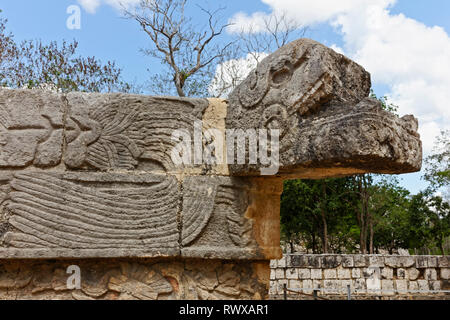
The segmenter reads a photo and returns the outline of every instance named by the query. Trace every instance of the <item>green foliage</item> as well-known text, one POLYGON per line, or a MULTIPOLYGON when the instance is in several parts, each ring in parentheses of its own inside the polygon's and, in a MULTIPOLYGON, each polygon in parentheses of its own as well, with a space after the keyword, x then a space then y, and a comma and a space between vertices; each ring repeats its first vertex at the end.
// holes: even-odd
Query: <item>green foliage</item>
POLYGON ((435 247, 439 248, 441 254, 445 254, 444 244, 447 238, 450 237, 450 204, 439 196, 433 195, 431 191, 428 190, 413 196, 411 200, 409 221, 408 222, 410 231, 409 240, 409 248, 421 249, 422 248, 431 248, 435 247))
POLYGON ((74 91, 95 92, 110 92, 114 91, 127 92, 132 91, 132 86, 121 79, 121 69, 117 67, 115 63, 109 61, 104 64, 94 57, 81 57, 76 54, 78 42, 74 41, 70 43, 64 41, 60 44, 53 41, 46 45, 39 40, 16 43, 12 34, 6 32, 6 19, 0 18, 0 85, 15 88, 34 88, 47 85, 64 92, 74 91))
MULTIPOLYGON (((360 220, 360 212, 363 207, 359 179, 352 177, 347 178, 318 180, 293 180, 285 182, 281 202, 281 213, 282 239, 290 245, 299 244, 309 251, 320 253, 325 253, 324 240, 326 225, 327 252, 340 253, 350 253, 361 251, 360 233, 364 227, 360 220)), ((368 201, 368 213, 365 217, 368 225, 365 244, 370 250, 370 238, 372 233, 372 244, 374 254, 381 249, 391 252, 400 248, 422 250, 427 247, 428 252, 438 252, 442 254, 446 252, 445 243, 450 236, 450 204, 440 197, 435 195, 428 191, 411 196, 408 191, 400 186, 397 179, 390 177, 382 177, 378 179, 366 179, 369 183, 366 192, 369 196, 368 201)))
POLYGON ((407 248, 410 228, 408 218, 409 192, 405 189, 399 186, 398 180, 394 179, 383 178, 380 182, 373 186, 373 194, 370 200, 370 208, 373 213, 374 219, 374 246, 378 248, 386 248, 390 253, 397 248, 407 248))
POLYGON ((346 201, 342 201, 342 196, 344 196, 350 185, 350 178, 343 179, 309 180, 294 180, 286 181, 284 185, 284 191, 281 200, 281 221, 283 238, 290 243, 302 243, 308 249, 315 253, 323 251, 325 241, 324 228, 326 225, 327 239, 327 249, 331 249, 337 252, 355 249, 356 231, 353 227, 356 222, 354 217, 351 213, 350 207, 353 200, 349 197, 346 201), (327 216, 324 221, 324 214, 327 216))
POLYGON ((425 163, 426 166, 424 178, 426 180, 430 183, 431 189, 435 191, 441 188, 449 188, 450 180, 450 130, 446 130, 441 132, 440 136, 437 137, 434 149, 432 154, 426 158, 425 163))
MULTIPOLYGON (((12 33, 6 33, 6 26, 7 20, 0 17, 0 86, 7 86, 6 80, 5 80, 7 76, 15 66, 16 57, 19 55, 19 49, 14 41, 12 33)), ((2 12, 0 9, 0 14, 2 12)))
POLYGON ((383 109, 397 115, 399 114, 397 113, 399 108, 398 106, 390 102, 388 97, 386 96, 385 96, 378 98, 375 93, 371 89, 370 97, 378 100, 381 102, 382 106, 383 109))

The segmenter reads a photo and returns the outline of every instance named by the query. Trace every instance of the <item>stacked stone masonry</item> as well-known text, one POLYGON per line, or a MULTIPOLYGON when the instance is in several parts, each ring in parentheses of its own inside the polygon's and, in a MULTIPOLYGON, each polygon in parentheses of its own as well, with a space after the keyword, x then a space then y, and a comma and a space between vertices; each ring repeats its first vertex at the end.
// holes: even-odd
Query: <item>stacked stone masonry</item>
POLYGON ((417 297, 450 299, 450 256, 394 256, 372 255, 286 255, 280 260, 271 260, 271 281, 269 293, 272 298, 279 299, 284 296, 284 285, 288 289, 287 293, 291 298, 306 299, 316 290, 319 296, 331 298, 347 298, 349 285, 351 296, 356 299, 363 298, 403 299, 417 297), (299 295, 295 292, 304 293, 299 295))

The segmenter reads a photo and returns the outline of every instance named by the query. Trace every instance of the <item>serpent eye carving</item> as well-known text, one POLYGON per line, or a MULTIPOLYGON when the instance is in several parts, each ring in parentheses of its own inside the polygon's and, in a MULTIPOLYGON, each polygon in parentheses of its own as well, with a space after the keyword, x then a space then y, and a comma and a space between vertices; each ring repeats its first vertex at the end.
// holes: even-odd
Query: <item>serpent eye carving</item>
POLYGON ((256 71, 253 71, 249 76, 244 82, 239 92, 239 100, 243 107, 247 108, 251 108, 259 104, 263 99, 266 95, 269 89, 269 82, 267 78, 267 74, 260 74, 256 71))
POLYGON ((282 87, 286 83, 291 80, 294 71, 294 67, 290 61, 284 61, 281 66, 277 66, 272 68, 271 73, 271 87, 278 88, 282 87))

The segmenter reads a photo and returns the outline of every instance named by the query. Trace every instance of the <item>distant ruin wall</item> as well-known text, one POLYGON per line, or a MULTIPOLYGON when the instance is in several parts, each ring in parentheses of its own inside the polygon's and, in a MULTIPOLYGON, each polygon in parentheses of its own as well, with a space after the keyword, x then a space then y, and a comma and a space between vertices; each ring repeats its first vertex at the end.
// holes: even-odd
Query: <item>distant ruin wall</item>
POLYGON ((332 299, 347 299, 349 284, 352 299, 406 299, 423 298, 450 299, 450 256, 394 256, 372 255, 286 255, 280 260, 271 260, 271 280, 269 293, 272 299, 284 299, 284 285, 286 285, 288 298, 293 299, 313 299, 312 295, 316 289, 317 296, 332 299), (303 294, 296 294, 297 290, 303 294))

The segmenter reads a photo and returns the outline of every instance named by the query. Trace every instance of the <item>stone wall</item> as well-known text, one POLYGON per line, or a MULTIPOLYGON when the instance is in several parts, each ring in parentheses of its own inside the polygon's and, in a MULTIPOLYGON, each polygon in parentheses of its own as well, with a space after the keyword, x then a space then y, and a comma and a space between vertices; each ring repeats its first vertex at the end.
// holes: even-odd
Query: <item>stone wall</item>
POLYGON ((317 295, 333 299, 347 299, 349 284, 351 293, 353 299, 372 299, 376 298, 389 299, 402 299, 422 297, 427 298, 450 299, 450 256, 394 256, 372 255, 286 255, 280 260, 271 260, 271 281, 269 293, 272 298, 283 298, 284 284, 289 289, 288 294, 290 298, 303 299, 308 299, 315 289, 320 290, 317 295), (291 291, 299 291, 305 294, 299 295, 291 291))

